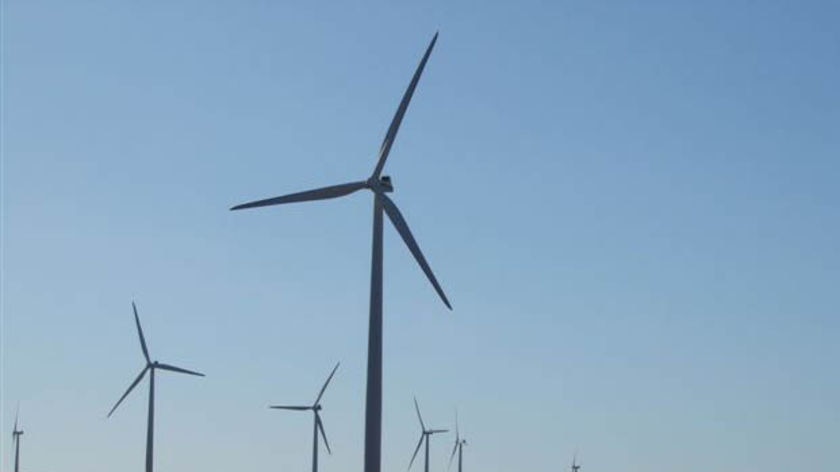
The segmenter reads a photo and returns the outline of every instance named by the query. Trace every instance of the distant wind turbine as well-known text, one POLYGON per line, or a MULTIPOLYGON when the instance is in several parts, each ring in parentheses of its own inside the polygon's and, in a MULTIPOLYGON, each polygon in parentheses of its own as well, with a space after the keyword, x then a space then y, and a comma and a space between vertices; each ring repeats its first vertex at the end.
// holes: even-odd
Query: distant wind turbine
POLYGON ((364 472, 380 472, 381 462, 382 388, 382 333, 383 245, 383 211, 387 215, 445 305, 451 310, 451 306, 397 206, 386 194, 394 191, 390 177, 381 175, 385 164, 408 106, 421 75, 438 37, 436 33, 427 48, 401 101, 380 148, 378 160, 373 172, 366 180, 325 187, 247 203, 235 206, 230 210, 237 210, 290 203, 330 199, 345 196, 363 189, 368 189, 374 194, 373 217, 373 232, 367 375, 364 472))
POLYGON ((429 472, 429 438, 435 434, 448 432, 448 430, 442 429, 427 429, 422 419, 416 397, 414 400, 416 412, 421 426, 421 436, 408 467, 409 471, 422 445, 425 441, 425 460, 424 471, 429 472))
POLYGON ((12 440, 14 444, 15 450, 14 468, 14 472, 19 472, 19 465, 20 443, 20 438, 24 433, 23 429, 19 429, 19 407, 17 408, 15 419, 14 426, 12 434, 12 440))
POLYGON ((458 472, 462 472, 462 466, 463 464, 462 459, 463 447, 467 444, 466 440, 460 437, 458 419, 457 410, 456 413, 456 436, 454 446, 452 451, 447 469, 451 468, 452 462, 454 458, 457 450, 458 456, 458 472))
POLYGON ((268 408, 286 410, 304 411, 311 410, 314 414, 313 447, 312 471, 317 472, 318 468, 318 436, 320 431, 322 437, 329 454, 331 452, 324 429, 320 414, 322 408, 320 401, 326 389, 337 369, 340 363, 337 363, 321 389, 314 403, 310 406, 271 406, 268 408))
POLYGON ((581 467, 578 463, 577 465, 576 457, 577 459, 577 451, 574 453, 573 460, 571 467, 571 471, 574 472, 578 472, 581 467))
POLYGON ((132 306, 141 346, 146 363, 144 368, 122 396, 116 403, 108 414, 109 418, 120 404, 137 385, 142 379, 147 372, 149 372, 149 395, 148 412, 145 472, 153 472, 153 444, 154 422, 154 413, 155 371, 158 369, 203 377, 204 374, 151 360, 149 354, 139 319, 135 303, 132 301, 132 306))

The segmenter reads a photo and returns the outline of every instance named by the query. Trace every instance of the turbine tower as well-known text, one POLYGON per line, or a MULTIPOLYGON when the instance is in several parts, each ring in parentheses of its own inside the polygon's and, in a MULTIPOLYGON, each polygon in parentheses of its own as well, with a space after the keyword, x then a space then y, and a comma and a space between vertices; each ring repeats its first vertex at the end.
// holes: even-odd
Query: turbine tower
POLYGON ((135 303, 132 301, 132 306, 141 347, 146 363, 144 368, 109 412, 108 415, 109 418, 121 403, 143 378, 146 373, 149 372, 149 391, 148 412, 145 472, 153 472, 153 445, 154 421, 155 371, 159 369, 169 371, 203 377, 204 374, 151 360, 140 323, 135 303))
POLYGON ((15 421, 13 430, 12 434, 12 438, 14 445, 15 450, 14 467, 14 472, 19 472, 19 464, 20 442, 20 438, 24 433, 23 429, 19 429, 18 416, 19 418, 19 407, 16 412, 15 421))
POLYGON ((421 427, 421 436, 408 467, 409 471, 419 451, 425 441, 425 460, 424 471, 429 472, 429 439, 433 434, 449 432, 448 430, 442 429, 427 429, 422 419, 416 397, 414 401, 417 414, 421 427))
POLYGON ((312 472, 318 472, 318 438, 319 432, 324 441, 327 450, 331 455, 331 452, 324 429, 320 414, 322 408, 320 401, 326 389, 337 369, 340 363, 337 363, 321 389, 314 403, 310 406, 270 406, 269 408, 274 409, 304 411, 311 410, 314 414, 312 465, 312 472))
POLYGON ((395 204, 386 194, 394 191, 390 176, 383 176, 382 172, 402 121, 421 75, 438 37, 436 33, 427 48, 398 107, 381 145, 377 163, 371 175, 365 180, 325 187, 247 203, 235 206, 230 210, 236 210, 290 203, 338 198, 366 188, 373 193, 373 233, 371 275, 366 399, 364 472, 380 472, 381 462, 382 386, 382 339, 383 241, 383 212, 387 215, 445 305, 451 310, 451 306, 448 300, 421 251, 404 218, 395 204))
POLYGON ((456 436, 454 446, 452 451, 447 469, 448 470, 451 468, 452 462, 454 458, 457 450, 458 458, 458 472, 462 472, 462 467, 463 463, 462 459, 463 447, 467 444, 466 440, 460 437, 457 410, 456 413, 456 436))

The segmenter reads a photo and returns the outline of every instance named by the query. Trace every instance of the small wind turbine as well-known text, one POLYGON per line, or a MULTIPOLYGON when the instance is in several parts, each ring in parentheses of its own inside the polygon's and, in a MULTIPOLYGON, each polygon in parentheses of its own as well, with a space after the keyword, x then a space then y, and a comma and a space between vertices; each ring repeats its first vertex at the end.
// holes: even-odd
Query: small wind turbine
POLYGON ((312 468, 313 472, 317 472, 318 468, 318 437, 319 431, 327 449, 331 455, 331 452, 320 415, 321 406, 320 401, 326 389, 337 369, 340 363, 337 363, 321 389, 314 403, 310 406, 271 406, 268 408, 275 409, 305 411, 309 410, 313 411, 314 415, 313 446, 313 453, 312 468))
POLYGON ((457 410, 456 413, 456 436, 454 446, 452 451, 447 469, 451 468, 452 462, 455 456, 456 450, 458 454, 458 472, 462 472, 462 457, 463 447, 467 444, 467 440, 460 438, 457 410))
POLYGON ((425 462, 424 471, 429 472, 429 437, 435 434, 448 432, 448 430, 442 429, 427 429, 422 419, 416 397, 414 401, 417 414, 422 430, 420 439, 408 467, 410 469, 423 443, 425 442, 425 462))
POLYGON ((451 305, 428 264, 398 207, 387 195, 395 189, 389 176, 383 176, 382 172, 404 116, 424 68, 438 37, 436 33, 427 48, 395 113, 379 151, 378 160, 372 174, 365 180, 330 186, 247 203, 234 206, 230 210, 237 210, 282 204, 338 198, 365 189, 373 193, 373 232, 367 370, 364 472, 381 472, 382 395, 382 336, 383 314, 382 303, 383 281, 383 213, 387 215, 439 296, 450 310, 451 305))
POLYGON ((13 430, 12 435, 12 440, 14 444, 15 450, 14 468, 14 472, 19 472, 19 468, 20 438, 24 433, 23 429, 19 429, 18 416, 19 418, 19 407, 16 412, 15 421, 13 430))
POLYGON ((132 306, 141 346, 146 363, 144 368, 122 396, 116 403, 108 414, 109 418, 120 404, 137 385, 142 379, 147 372, 149 372, 149 394, 146 449, 146 461, 145 472, 153 472, 153 449, 154 415, 155 371, 158 369, 198 376, 204 376, 204 374, 192 371, 151 360, 140 323, 135 303, 132 301, 132 306))
POLYGON ((578 472, 581 467, 576 461, 577 455, 577 451, 574 453, 573 460, 571 467, 571 471, 574 472, 578 472))

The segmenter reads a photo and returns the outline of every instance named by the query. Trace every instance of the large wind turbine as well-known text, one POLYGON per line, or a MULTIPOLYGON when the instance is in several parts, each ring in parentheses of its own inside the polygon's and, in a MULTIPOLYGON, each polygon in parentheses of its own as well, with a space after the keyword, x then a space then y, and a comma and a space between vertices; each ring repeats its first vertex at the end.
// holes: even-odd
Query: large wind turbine
POLYGON ((429 439, 433 434, 449 432, 448 430, 442 429, 427 429, 422 419, 416 397, 414 401, 417 414, 421 427, 421 436, 413 455, 408 467, 410 469, 423 443, 425 442, 425 462, 424 471, 429 472, 429 439))
POLYGON ((270 408, 275 409, 303 411, 311 410, 314 414, 313 447, 313 451, 312 468, 313 472, 317 472, 318 468, 318 437, 319 431, 327 449, 331 455, 331 452, 324 429, 320 414, 322 408, 320 401, 326 389, 337 369, 340 363, 337 363, 321 389, 314 403, 310 406, 270 406, 270 408))
POLYGON ((19 429, 18 419, 19 415, 19 408, 16 412, 14 427, 12 434, 12 438, 14 445, 15 449, 14 468, 14 472, 19 472, 19 464, 20 442, 20 438, 24 433, 23 429, 19 429))
POLYGON ((289 203, 338 198, 366 188, 374 194, 373 205, 373 232, 368 349, 364 472, 380 472, 381 462, 382 385, 382 322, 383 248, 383 211, 387 215, 438 294, 450 310, 451 305, 429 266, 399 209, 386 194, 394 191, 390 177, 381 175, 401 123, 417 84, 438 37, 436 32, 421 60, 401 101, 380 148, 378 160, 372 174, 366 180, 336 185, 238 205, 231 209, 236 210, 289 203))
POLYGON ((151 360, 140 323, 135 303, 132 301, 132 306, 141 347, 146 363, 144 368, 116 403, 108 414, 109 418, 120 404, 137 385, 142 379, 147 372, 149 372, 149 396, 147 430, 146 453, 145 472, 153 472, 153 448, 154 414, 155 372, 158 369, 198 376, 204 376, 204 374, 151 360))
POLYGON ((450 458, 447 470, 451 469, 452 462, 454 458, 457 450, 458 456, 458 472, 462 472, 462 459, 463 447, 467 444, 467 440, 460 438, 458 419, 457 410, 456 412, 456 434, 455 441, 452 452, 450 458))

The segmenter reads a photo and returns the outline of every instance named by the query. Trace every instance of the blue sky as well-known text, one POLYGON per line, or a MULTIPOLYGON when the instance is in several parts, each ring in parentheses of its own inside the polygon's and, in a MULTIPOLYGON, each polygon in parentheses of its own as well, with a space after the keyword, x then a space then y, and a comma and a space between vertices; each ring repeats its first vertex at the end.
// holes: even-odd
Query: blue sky
MULTIPOLYGON (((363 192, 341 200, 236 213, 226 211, 235 203, 366 177, 407 81, 435 30, 441 34, 386 167, 396 186, 394 196, 453 304, 453 313, 444 308, 392 228, 385 232, 385 381, 383 470, 405 470, 419 432, 411 400, 416 394, 429 424, 451 428, 457 406, 469 446, 465 451, 466 470, 559 470, 578 448, 586 471, 837 471, 836 445, 840 430, 838 282, 840 278, 840 10, 835 2, 411 2, 134 2, 11 0, 3 2, 2 191, 2 431, 9 433, 16 403, 21 402, 26 472, 142 470, 147 392, 140 388, 107 422, 104 416, 143 365, 129 310, 136 299, 153 357, 208 374, 204 379, 161 374, 157 388, 156 470, 308 470, 311 417, 266 410, 266 404, 311 401, 336 360, 343 363, 324 399, 324 421, 334 454, 323 458, 321 470, 361 470, 371 221, 371 197, 363 192)), ((445 468, 452 436, 432 442, 433 471, 445 468)), ((9 437, 0 442, 3 469, 10 466, 9 437)))

